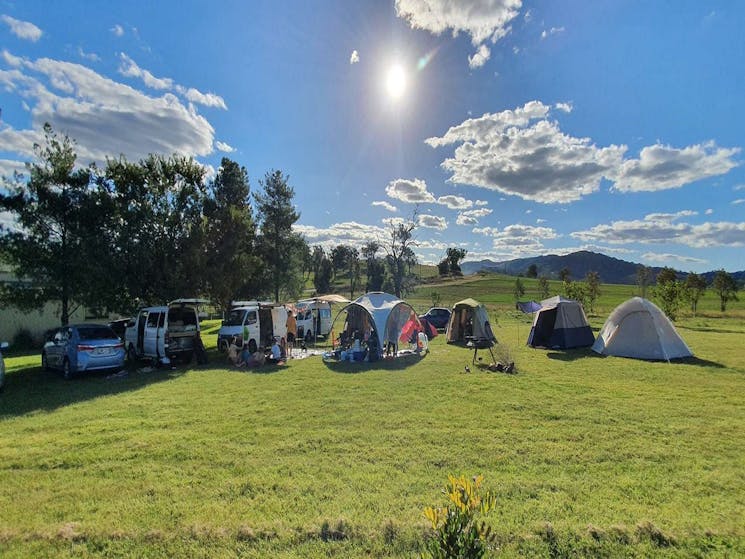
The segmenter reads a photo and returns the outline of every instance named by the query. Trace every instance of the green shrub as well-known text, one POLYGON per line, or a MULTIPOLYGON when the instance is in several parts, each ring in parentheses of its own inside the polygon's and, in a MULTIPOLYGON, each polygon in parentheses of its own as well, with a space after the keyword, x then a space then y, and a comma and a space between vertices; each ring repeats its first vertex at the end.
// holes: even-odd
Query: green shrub
POLYGON ((470 481, 463 476, 459 478, 449 475, 449 482, 444 491, 449 501, 447 507, 425 507, 424 514, 431 524, 435 534, 425 543, 425 552, 434 559, 475 559, 483 557, 494 538, 489 527, 482 521, 478 521, 478 516, 487 514, 496 506, 496 497, 488 492, 482 496, 479 492, 483 477, 479 476, 470 481))

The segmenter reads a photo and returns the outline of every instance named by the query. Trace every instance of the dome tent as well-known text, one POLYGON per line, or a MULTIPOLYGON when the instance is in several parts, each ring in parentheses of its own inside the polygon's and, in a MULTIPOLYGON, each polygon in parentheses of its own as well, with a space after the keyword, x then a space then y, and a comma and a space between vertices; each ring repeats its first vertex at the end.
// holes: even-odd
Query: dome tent
POLYGON ((355 332, 364 332, 369 325, 374 343, 377 343, 378 352, 374 357, 379 357, 386 345, 391 343, 397 346, 403 331, 417 331, 422 332, 423 328, 414 309, 407 303, 390 294, 382 292, 370 292, 360 297, 340 310, 339 314, 346 311, 345 332, 346 336, 353 336, 355 332))
POLYGON ((469 298, 458 302, 453 305, 452 311, 446 334, 446 343, 466 343, 467 337, 494 342, 497 342, 490 325, 488 314, 484 305, 471 298, 469 298))
POLYGON ((582 306, 579 302, 557 296, 542 301, 538 310, 535 315, 528 339, 526 344, 532 347, 544 347, 556 349, 566 349, 591 346, 594 341, 594 336, 588 322, 582 306))
POLYGON ((668 360, 693 356, 692 352, 684 342, 667 316, 651 301, 639 297, 635 297, 624 302, 612 311, 599 333, 592 347, 593 351, 601 354, 651 360, 668 360))

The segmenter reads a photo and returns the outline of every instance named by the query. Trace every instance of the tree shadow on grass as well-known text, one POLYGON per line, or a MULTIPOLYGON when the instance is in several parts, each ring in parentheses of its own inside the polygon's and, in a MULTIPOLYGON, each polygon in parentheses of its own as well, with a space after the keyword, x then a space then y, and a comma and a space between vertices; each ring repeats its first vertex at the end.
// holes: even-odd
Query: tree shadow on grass
POLYGON ((118 374, 102 371, 91 372, 79 375, 68 381, 63 379, 60 371, 45 371, 39 365, 17 370, 6 376, 6 384, 0 396, 0 419, 13 416, 19 416, 38 411, 50 411, 76 403, 101 397, 137 390, 151 384, 172 380, 189 370, 189 366, 181 366, 177 368, 152 368, 140 366, 124 369, 118 374))
POLYGON ((356 374, 374 371, 399 371, 404 370, 420 362, 426 356, 422 355, 411 354, 389 359, 385 359, 370 363, 362 361, 358 362, 323 360, 327 368, 333 372, 347 374, 356 374))

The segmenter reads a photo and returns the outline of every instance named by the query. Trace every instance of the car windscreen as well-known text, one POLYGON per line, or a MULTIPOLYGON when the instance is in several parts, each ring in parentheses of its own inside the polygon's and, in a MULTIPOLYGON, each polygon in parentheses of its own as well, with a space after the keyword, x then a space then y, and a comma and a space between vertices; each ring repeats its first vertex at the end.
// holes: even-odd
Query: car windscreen
POLYGON ((110 339, 119 339, 118 337, 111 328, 103 326, 91 327, 79 328, 78 331, 80 340, 91 341, 89 340, 110 339))
POLYGON ((243 325, 246 310, 242 309, 234 309, 236 310, 231 310, 227 318, 222 322, 226 326, 238 326, 243 325))

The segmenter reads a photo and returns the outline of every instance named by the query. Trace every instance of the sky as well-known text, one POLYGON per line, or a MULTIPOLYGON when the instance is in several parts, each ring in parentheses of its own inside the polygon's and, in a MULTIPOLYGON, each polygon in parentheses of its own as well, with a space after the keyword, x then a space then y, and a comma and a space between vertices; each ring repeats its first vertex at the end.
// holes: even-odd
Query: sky
MULTIPOLYGON (((371 240, 384 241, 396 220, 417 219, 415 251, 423 263, 437 263, 449 246, 467 249, 467 260, 497 260, 589 250, 640 263, 696 272, 745 269, 745 107, 745 42, 742 38, 745 3, 737 1, 502 0, 204 1, 119 2, 0 0, 0 175, 11 176, 33 158, 33 143, 43 141, 44 122, 74 139, 81 166, 121 155, 134 162, 150 153, 193 155, 213 177, 224 156, 246 167, 254 191, 266 173, 278 168, 289 176, 300 218, 296 227, 312 246, 362 245, 371 240)), ((12 216, 0 213, 0 223, 11 224, 12 216)))

